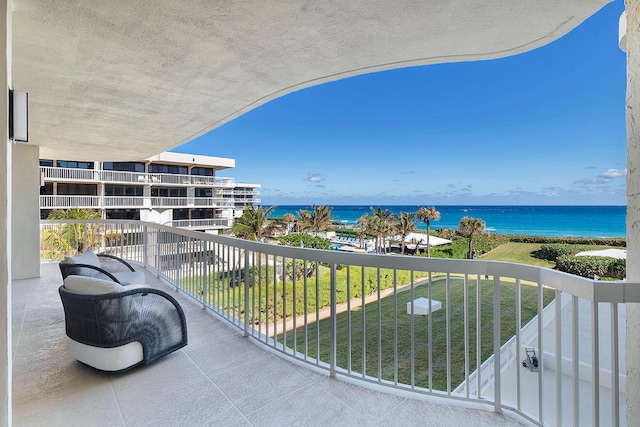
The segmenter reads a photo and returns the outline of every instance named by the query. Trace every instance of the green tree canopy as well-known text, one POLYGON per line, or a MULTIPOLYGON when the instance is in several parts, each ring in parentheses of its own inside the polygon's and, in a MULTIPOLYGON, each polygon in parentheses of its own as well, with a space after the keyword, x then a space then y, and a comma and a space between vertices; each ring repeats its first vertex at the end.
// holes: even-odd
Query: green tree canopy
POLYGON ((460 234, 469 239, 469 250, 468 257, 469 259, 473 258, 473 237, 480 234, 483 234, 486 227, 485 221, 481 219, 469 217, 465 217, 460 220, 459 225, 459 230, 460 234))
POLYGON ((436 210, 434 206, 424 207, 419 208, 416 214, 417 219, 424 221, 426 225, 427 231, 427 256, 430 257, 430 244, 429 240, 430 236, 430 224, 431 220, 436 221, 440 219, 440 212, 436 210))
MULTIPOLYGON (((44 230, 42 238, 44 254, 46 258, 54 258, 67 255, 71 256, 98 247, 100 244, 102 235, 100 231, 101 227, 97 224, 75 223, 63 224, 59 227, 48 228, 44 230)), ((92 220, 101 219, 101 212, 91 209, 72 208, 67 210, 54 210, 49 214, 48 219, 53 220, 92 220)))
POLYGON ((243 239, 257 241, 263 241, 265 237, 273 234, 276 224, 269 220, 268 221, 268 216, 277 206, 271 206, 265 210, 262 206, 251 206, 244 210, 242 215, 238 218, 236 218, 232 227, 232 231, 235 236, 243 239))
POLYGON ((311 211, 307 210, 300 210, 298 213, 298 226, 301 231, 312 231, 316 233, 333 229, 333 217, 331 213, 331 206, 319 206, 313 205, 311 211))
POLYGON ((396 222, 395 227, 397 231, 401 236, 401 254, 404 255, 405 249, 405 240, 408 235, 416 230, 416 219, 414 213, 401 212, 399 216, 395 217, 396 222))

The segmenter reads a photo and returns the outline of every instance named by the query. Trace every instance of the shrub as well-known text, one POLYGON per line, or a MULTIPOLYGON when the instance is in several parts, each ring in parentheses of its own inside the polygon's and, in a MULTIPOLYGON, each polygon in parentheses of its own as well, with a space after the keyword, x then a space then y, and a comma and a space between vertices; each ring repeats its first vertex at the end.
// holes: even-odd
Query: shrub
POLYGON ((610 264, 608 269, 607 276, 621 280, 626 277, 626 259, 614 259, 614 261, 610 264))
POLYGON ((503 235, 508 237, 509 241, 519 243, 535 243, 548 244, 559 243, 564 244, 587 245, 609 246, 620 247, 626 247, 626 238, 594 238, 572 237, 560 237, 538 236, 508 235, 503 235))
POLYGON ((541 247, 542 258, 551 261, 556 261, 559 257, 567 255, 574 255, 575 253, 589 249, 588 247, 579 245, 562 243, 555 243, 551 244, 543 244, 541 247))
POLYGON ((594 278, 594 276, 605 277, 609 277, 617 279, 623 279, 626 275, 626 260, 609 257, 591 256, 583 256, 577 257, 569 255, 562 255, 556 259, 556 267, 558 270, 583 277, 594 278))
POLYGON ((298 234, 291 234, 283 236, 278 239, 284 244, 292 246, 318 249, 331 250, 332 248, 330 239, 325 238, 304 233, 298 234))
POLYGON ((295 260, 295 269, 293 261, 287 261, 285 269, 285 273, 288 280, 299 280, 305 277, 305 271, 306 273, 306 277, 311 277, 315 273, 316 267, 316 263, 313 262, 307 263, 303 260, 295 260))
MULTIPOLYGON (((468 255, 468 238, 460 237, 455 239, 449 244, 437 247, 431 249, 431 257, 448 258, 456 258, 465 259, 468 255)), ((484 254, 509 241, 506 236, 497 234, 493 235, 484 234, 484 235, 473 236, 473 246, 478 256, 484 254)))

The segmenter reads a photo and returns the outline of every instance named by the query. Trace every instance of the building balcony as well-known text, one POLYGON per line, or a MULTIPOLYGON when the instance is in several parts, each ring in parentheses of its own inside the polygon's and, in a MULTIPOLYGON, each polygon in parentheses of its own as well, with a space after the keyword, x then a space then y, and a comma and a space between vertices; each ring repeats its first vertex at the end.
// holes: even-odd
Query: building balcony
POLYGON ((42 263, 40 279, 13 281, 13 424, 17 426, 156 426, 211 426, 362 425, 398 426, 452 424, 482 427, 522 425, 511 418, 481 410, 447 406, 409 397, 391 395, 330 378, 325 373, 311 370, 290 362, 255 344, 227 322, 217 318, 182 293, 176 293, 163 281, 147 270, 147 283, 173 293, 187 313, 189 342, 185 348, 169 355, 152 365, 121 374, 101 373, 72 359, 65 333, 63 308, 57 290, 62 280, 56 263, 42 263))
MULTIPOLYGON (((95 196, 73 195, 40 195, 40 209, 65 209, 77 207, 82 208, 107 209, 112 208, 145 208, 149 209, 156 208, 232 208, 245 201, 232 198, 214 197, 158 197, 128 196, 95 196)), ((255 201, 246 201, 251 205, 255 201)))
POLYGON ((174 220, 170 222, 165 224, 166 225, 179 228, 194 229, 224 229, 231 228, 233 224, 233 220, 226 218, 212 218, 210 219, 196 219, 174 220))
POLYGON ((108 252, 144 265, 149 283, 172 288, 188 311, 190 342, 187 347, 153 365, 118 376, 98 373, 71 360, 65 343, 62 308, 55 290, 61 283, 56 264, 42 264, 43 279, 14 282, 15 349, 15 416, 20 425, 37 425, 45 415, 50 422, 104 416, 120 424, 200 424, 216 422, 264 425, 312 424, 317 425, 519 425, 625 425, 625 303, 640 302, 635 283, 594 281, 539 267, 500 262, 357 254, 270 245, 134 221, 42 221, 42 260, 57 260, 82 248, 108 252), (532 348, 536 352, 538 365, 521 366, 532 348), (149 406, 139 402, 143 395, 151 399, 149 406), (441 303, 423 305, 422 298, 441 303))
MULTIPOLYGON (((146 173, 102 170, 49 167, 40 166, 40 171, 43 181, 72 182, 97 182, 119 184, 134 184, 183 186, 232 188, 239 185, 234 178, 209 176, 152 173, 146 173)), ((246 184, 247 187, 251 187, 251 184, 246 184)))

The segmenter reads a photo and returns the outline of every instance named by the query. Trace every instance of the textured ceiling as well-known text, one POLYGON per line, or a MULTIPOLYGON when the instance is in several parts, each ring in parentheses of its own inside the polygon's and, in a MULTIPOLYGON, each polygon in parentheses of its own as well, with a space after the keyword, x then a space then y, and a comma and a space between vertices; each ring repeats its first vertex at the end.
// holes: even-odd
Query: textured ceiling
POLYGON ((41 158, 130 160, 148 157, 188 141, 272 99, 302 88, 354 75, 406 66, 502 57, 530 50, 559 38, 606 4, 608 0, 348 0, 286 0, 208 0, 177 2, 173 0, 14 0, 13 27, 13 87, 30 93, 30 143, 41 145, 41 158))

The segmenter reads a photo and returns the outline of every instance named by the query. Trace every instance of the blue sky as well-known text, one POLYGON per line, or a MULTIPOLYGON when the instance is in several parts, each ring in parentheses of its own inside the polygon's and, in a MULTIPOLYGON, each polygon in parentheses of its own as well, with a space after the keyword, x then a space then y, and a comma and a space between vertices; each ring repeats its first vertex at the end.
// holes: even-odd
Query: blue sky
POLYGON ((562 39, 532 52, 497 60, 422 66, 369 74, 312 87, 278 98, 172 151, 235 158, 236 167, 218 175, 235 177, 237 182, 261 184, 261 198, 264 205, 356 204, 369 205, 499 205, 625 205, 626 145, 625 111, 626 55, 618 47, 618 19, 624 8, 623 0, 615 0, 562 39))

